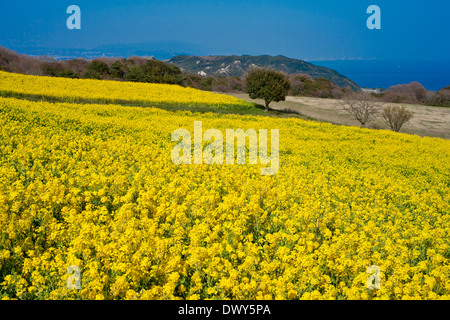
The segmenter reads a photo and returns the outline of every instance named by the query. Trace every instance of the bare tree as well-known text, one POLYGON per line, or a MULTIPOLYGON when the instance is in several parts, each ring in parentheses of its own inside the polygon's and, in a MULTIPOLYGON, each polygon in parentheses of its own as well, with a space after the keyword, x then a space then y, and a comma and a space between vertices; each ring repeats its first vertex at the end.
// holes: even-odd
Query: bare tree
POLYGON ((383 108, 382 116, 383 118, 386 123, 391 129, 392 130, 396 132, 399 132, 402 126, 412 118, 413 116, 412 112, 408 111, 404 106, 387 106, 383 108))
POLYGON ((341 109, 342 109, 350 114, 355 117, 355 118, 361 125, 363 127, 370 121, 373 119, 378 112, 380 105, 376 102, 368 95, 360 95, 355 99, 344 99, 340 104, 341 109))

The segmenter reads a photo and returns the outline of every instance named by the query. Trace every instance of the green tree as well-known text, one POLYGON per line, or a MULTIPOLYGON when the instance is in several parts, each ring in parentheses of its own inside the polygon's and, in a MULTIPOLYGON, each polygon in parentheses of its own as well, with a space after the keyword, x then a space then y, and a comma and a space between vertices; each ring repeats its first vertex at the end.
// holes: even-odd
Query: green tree
POLYGON ((79 75, 77 73, 70 69, 64 69, 59 73, 59 77, 71 78, 78 79, 79 77, 79 75))
POLYGON ((286 76, 282 73, 274 70, 266 69, 253 69, 248 74, 246 78, 247 93, 248 93, 251 99, 263 99, 265 102, 265 111, 267 112, 269 108, 269 104, 273 101, 277 102, 284 101, 290 87, 290 83, 286 76))
POLYGON ((148 60, 145 64, 138 66, 131 67, 129 72, 125 75, 125 80, 130 81, 156 83, 177 84, 181 84, 183 79, 182 74, 180 69, 175 66, 167 64, 161 61, 153 60, 148 60))
POLYGON ((125 73, 124 79, 128 81, 139 82, 145 82, 145 75, 142 68, 139 66, 132 66, 126 74, 125 73))
POLYGON ((110 71, 108 66, 105 62, 94 60, 93 60, 89 66, 84 74, 84 77, 87 78, 98 79, 105 78, 109 75, 110 71))
POLYGON ((77 78, 79 78, 79 75, 71 69, 70 68, 66 68, 64 69, 60 64, 56 63, 45 63, 42 65, 42 69, 45 76, 46 75, 56 77, 77 78))
POLYGON ((118 78, 123 79, 125 73, 122 67, 122 65, 120 61, 116 61, 111 65, 110 70, 110 76, 113 78, 118 78))

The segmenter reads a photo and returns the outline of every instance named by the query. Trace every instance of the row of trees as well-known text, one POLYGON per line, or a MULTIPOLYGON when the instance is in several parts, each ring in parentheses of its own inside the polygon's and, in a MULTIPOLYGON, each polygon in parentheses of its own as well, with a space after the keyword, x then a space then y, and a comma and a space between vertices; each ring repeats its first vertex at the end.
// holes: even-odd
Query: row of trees
POLYGON ((77 78, 104 79, 111 79, 131 81, 155 83, 182 84, 183 78, 181 70, 175 66, 167 64, 161 61, 155 60, 147 60, 143 63, 138 64, 133 60, 122 59, 116 61, 110 65, 103 61, 99 60, 94 60, 85 68, 84 72, 77 73, 75 71, 56 62, 43 64, 43 71, 45 75, 62 77, 77 78))
MULTIPOLYGON (((204 77, 199 75, 183 74, 180 69, 173 65, 167 64, 161 61, 134 57, 127 59, 98 59, 91 62, 74 60, 70 62, 48 62, 43 64, 42 68, 44 75, 75 78, 110 79, 141 82, 176 84, 203 90, 229 93, 234 92, 247 92, 247 83, 246 78, 216 76, 218 77, 204 77)), ((436 92, 428 91, 418 82, 394 86, 377 94, 370 94, 376 101, 384 102, 433 105, 450 107, 450 86, 436 92)), ((289 82, 288 94, 294 96, 302 96, 337 99, 358 99, 359 93, 355 93, 349 88, 341 88, 328 79, 320 78, 313 79, 310 75, 298 74, 285 76, 289 82)))
POLYGON ((118 80, 155 83, 177 84, 182 86, 195 88, 201 90, 223 92, 245 92, 245 80, 238 77, 225 77, 221 76, 213 77, 204 77, 200 75, 187 74, 183 74, 178 67, 160 61, 136 57, 132 57, 128 59, 98 59, 88 62, 86 60, 78 59, 69 61, 47 62, 43 64, 42 69, 44 75, 60 77, 100 79, 118 80))
MULTIPOLYGON (((230 93, 242 93, 246 92, 246 81, 245 77, 206 76, 187 74, 183 74, 180 69, 175 66, 153 59, 152 60, 136 57, 132 57, 128 59, 114 59, 108 58, 96 59, 90 62, 86 60, 79 59, 64 61, 54 61, 42 63, 42 71, 44 75, 60 77, 102 79, 120 80, 142 82, 162 83, 175 84, 210 91, 230 93)), ((352 93, 350 89, 341 88, 331 81, 323 78, 314 79, 307 74, 287 75, 290 83, 288 95, 301 96, 305 96, 325 98, 341 98, 352 93)))

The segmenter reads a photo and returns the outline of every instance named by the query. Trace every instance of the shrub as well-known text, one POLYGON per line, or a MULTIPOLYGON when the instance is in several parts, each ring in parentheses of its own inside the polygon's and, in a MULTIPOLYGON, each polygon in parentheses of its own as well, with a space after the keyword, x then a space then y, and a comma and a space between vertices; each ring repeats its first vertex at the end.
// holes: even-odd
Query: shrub
POLYGON ((216 83, 216 80, 214 78, 210 77, 206 78, 204 78, 201 82, 201 89, 204 90, 208 91, 212 91, 213 85, 217 84, 216 83))
POLYGON ((391 129, 392 130, 396 132, 399 132, 402 126, 412 118, 413 116, 412 112, 408 111, 404 106, 387 106, 383 108, 382 116, 383 118, 386 123, 391 129))
POLYGON ((340 103, 340 107, 345 111, 352 115, 361 125, 361 126, 365 126, 369 121, 373 119, 378 112, 379 105, 376 103, 370 95, 359 95, 356 100, 350 99, 345 99, 340 103))
POLYGON ((324 98, 337 98, 339 99, 345 96, 344 90, 340 88, 336 84, 329 80, 324 78, 320 78, 314 79, 307 75, 298 75, 290 77, 290 84, 291 82, 290 93, 291 95, 304 96, 324 98))
POLYGON ((420 83, 416 82, 412 82, 409 84, 404 84, 393 86, 386 90, 383 96, 383 100, 387 102, 400 103, 411 103, 409 104, 423 103, 427 95, 427 91, 420 83))

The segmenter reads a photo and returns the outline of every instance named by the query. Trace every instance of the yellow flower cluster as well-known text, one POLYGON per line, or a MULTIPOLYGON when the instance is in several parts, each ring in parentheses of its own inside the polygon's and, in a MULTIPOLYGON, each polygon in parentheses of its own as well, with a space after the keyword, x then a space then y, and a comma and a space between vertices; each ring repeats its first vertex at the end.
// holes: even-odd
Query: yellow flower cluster
MULTIPOLYGON (((377 130, 362 129, 294 119, 231 115, 201 114, 184 111, 172 112, 151 108, 25 101, 0 97, 0 298, 9 299, 382 299, 450 299, 450 141, 377 130), (229 128, 280 129, 280 168, 275 176, 260 176, 261 165, 174 165, 171 160, 171 150, 177 143, 171 141, 171 133, 178 128, 187 128, 192 134, 194 121, 202 121, 204 130, 215 128, 224 132, 229 128), (374 265, 380 268, 381 288, 372 290, 367 288, 367 267, 374 265), (81 269, 81 289, 69 289, 67 268, 74 265, 81 269)), ((45 78, 49 91, 54 89, 45 78)))
POLYGON ((119 103, 125 102, 160 104, 191 105, 204 105, 221 107, 230 105, 234 106, 251 107, 253 104, 241 99, 236 98, 232 96, 199 90, 192 88, 186 88, 176 85, 127 82, 84 79, 74 79, 25 75, 4 72, 0 70, 0 92, 14 93, 28 95, 35 95, 39 97, 51 97, 63 99, 71 102, 80 101, 114 102, 119 103))

